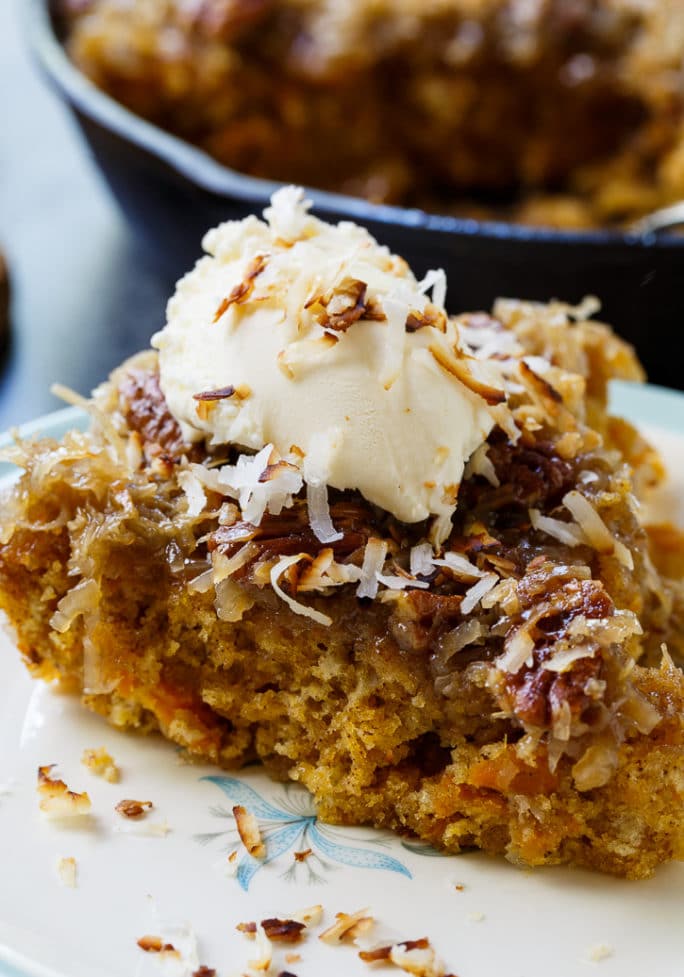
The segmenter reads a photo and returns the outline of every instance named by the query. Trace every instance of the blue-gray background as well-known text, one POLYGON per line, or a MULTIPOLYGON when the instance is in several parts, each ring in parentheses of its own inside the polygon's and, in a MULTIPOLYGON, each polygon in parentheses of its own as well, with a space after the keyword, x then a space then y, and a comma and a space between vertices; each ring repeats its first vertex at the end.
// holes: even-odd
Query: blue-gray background
POLYGON ((9 264, 13 290, 12 309, 13 342, 8 354, 0 364, 0 431, 62 406, 48 391, 55 380, 86 394, 123 358, 148 344, 150 334, 161 325, 169 284, 159 279, 144 252, 136 244, 102 181, 66 109, 48 87, 27 54, 16 14, 22 0, 0 0, 0 246, 9 264))

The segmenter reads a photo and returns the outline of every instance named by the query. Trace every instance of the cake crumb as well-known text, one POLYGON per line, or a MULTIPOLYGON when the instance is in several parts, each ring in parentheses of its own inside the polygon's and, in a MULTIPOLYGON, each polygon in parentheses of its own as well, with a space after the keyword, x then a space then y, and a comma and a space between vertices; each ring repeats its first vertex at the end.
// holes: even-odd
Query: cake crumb
POLYGON ((475 911, 477 912, 470 912, 467 917, 470 921, 475 922, 482 922, 486 918, 484 912, 475 911))
POLYGON ((89 769, 91 773, 104 779, 110 783, 117 783, 120 778, 120 770, 119 768, 105 747, 84 749, 81 759, 81 763, 89 769))
POLYGON ((600 943, 593 946, 589 949, 589 959, 593 962, 599 962, 612 956, 614 952, 613 948, 609 945, 600 943))
POLYGON ((286 963, 291 964, 301 962, 302 958, 300 953, 291 953, 293 952, 285 954, 285 959, 286 963))
POLYGON ((67 857, 59 857, 56 866, 59 879, 65 887, 75 888, 77 883, 77 863, 74 857, 69 856, 67 857))

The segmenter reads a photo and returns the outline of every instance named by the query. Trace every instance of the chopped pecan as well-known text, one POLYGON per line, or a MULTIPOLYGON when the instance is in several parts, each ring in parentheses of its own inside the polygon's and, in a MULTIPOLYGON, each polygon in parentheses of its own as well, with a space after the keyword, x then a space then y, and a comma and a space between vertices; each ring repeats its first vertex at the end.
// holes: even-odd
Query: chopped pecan
POLYGON ((187 450, 179 425, 170 413, 163 393, 160 386, 159 375, 155 372, 132 369, 120 381, 119 390, 123 403, 123 409, 128 427, 142 436, 147 455, 164 455, 172 462, 187 450))
POLYGON ((261 921, 261 924, 268 938, 275 942, 296 943, 300 941, 302 937, 302 931, 306 928, 304 923, 289 919, 268 918, 261 921))
POLYGON ((130 799, 123 799, 115 806, 115 810, 123 817, 132 819, 141 817, 154 806, 151 801, 141 801, 130 799))

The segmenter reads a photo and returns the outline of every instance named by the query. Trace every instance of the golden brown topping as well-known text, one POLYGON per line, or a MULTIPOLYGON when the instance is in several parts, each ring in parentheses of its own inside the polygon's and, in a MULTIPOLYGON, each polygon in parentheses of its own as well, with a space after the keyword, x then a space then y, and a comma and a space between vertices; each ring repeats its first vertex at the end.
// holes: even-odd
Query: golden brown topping
POLYGON ((331 945, 343 942, 353 942, 360 936, 371 928, 375 922, 373 917, 367 915, 369 909, 363 909, 352 914, 336 913, 336 922, 321 934, 319 936, 320 940, 331 945))
POLYGON ((137 945, 146 952, 151 953, 167 953, 179 956, 179 953, 171 943, 165 943, 160 936, 154 935, 145 935, 137 940, 137 945))
POLYGON ((258 823, 254 815, 241 805, 236 805, 232 809, 239 835, 246 849, 252 857, 259 859, 264 858, 266 854, 266 847, 262 839, 258 823))
POLYGON ((193 394, 193 399, 200 401, 217 401, 230 398, 235 394, 235 386, 229 385, 215 390, 211 390, 193 394))
POLYGON ((255 921, 249 921, 247 922, 241 922, 236 925, 236 930, 249 936, 254 937, 256 933, 257 925, 255 921))
POLYGON ((202 964, 197 970, 192 973, 191 977, 217 977, 217 972, 214 968, 210 968, 202 964))
POLYGON ((275 942, 296 943, 300 941, 302 937, 302 931, 306 928, 304 923, 289 919, 282 920, 277 918, 269 918, 261 921, 261 925, 268 938, 275 942))
POLYGON ((130 369, 120 381, 119 390, 122 401, 122 408, 128 427, 141 435, 147 454, 162 456, 172 468, 175 459, 187 449, 179 425, 169 411, 165 398, 160 386, 158 373, 139 369, 130 369))
POLYGON ((442 332, 446 332, 446 323, 447 319, 446 314, 443 310, 431 303, 427 303, 425 309, 421 312, 414 310, 410 311, 407 317, 406 324, 406 328, 408 332, 414 332, 424 327, 429 326, 436 328, 442 332))
POLYGON ((82 754, 81 761, 93 774, 103 777, 106 781, 113 783, 118 782, 120 774, 118 767, 111 756, 104 747, 94 749, 85 749, 82 754))
POLYGON ((303 862, 310 856, 312 852, 312 848, 308 848, 302 851, 294 851, 294 857, 297 862, 303 862))
POLYGON ((55 764, 39 767, 37 791, 41 797, 39 804, 40 810, 50 817, 56 818, 80 816, 89 813, 92 805, 87 792, 77 793, 69 790, 64 781, 50 776, 50 772, 54 769, 55 764))
POLYGON ((465 386, 480 396, 491 406, 504 403, 506 399, 506 395, 504 391, 480 380, 473 375, 468 367, 465 359, 458 357, 441 345, 432 342, 428 347, 433 356, 440 366, 455 377, 465 386))
POLYGON ((215 324, 229 308, 234 304, 244 304, 251 296, 253 292, 256 278, 264 270, 269 255, 263 254, 255 256, 249 264, 242 281, 235 286, 231 291, 228 297, 223 299, 216 311, 213 318, 215 324))
POLYGON ((115 810, 123 817, 132 819, 141 817, 146 814, 148 810, 152 809, 153 805, 152 801, 140 801, 129 799, 124 799, 115 806, 115 810))

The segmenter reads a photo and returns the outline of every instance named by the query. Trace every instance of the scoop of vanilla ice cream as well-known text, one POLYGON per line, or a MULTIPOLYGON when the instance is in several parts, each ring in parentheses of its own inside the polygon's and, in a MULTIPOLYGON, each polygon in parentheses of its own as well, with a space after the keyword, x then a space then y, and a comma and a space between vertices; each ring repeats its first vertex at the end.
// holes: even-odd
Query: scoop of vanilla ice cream
POLYGON ((254 217, 224 224, 206 234, 203 244, 208 254, 180 282, 168 306, 166 326, 152 339, 159 352, 161 388, 186 437, 258 450, 271 443, 282 456, 294 449, 304 454, 304 478, 340 489, 357 489, 367 499, 408 524, 433 516, 451 516, 467 459, 486 438, 493 425, 490 405, 476 390, 497 387, 498 376, 464 355, 455 323, 448 321, 443 309, 445 287, 443 273, 431 273, 419 283, 405 263, 376 242, 367 231, 351 223, 328 224, 311 216, 302 191, 290 186, 276 192, 262 222, 254 217), (468 380, 477 368, 477 382, 468 380))

